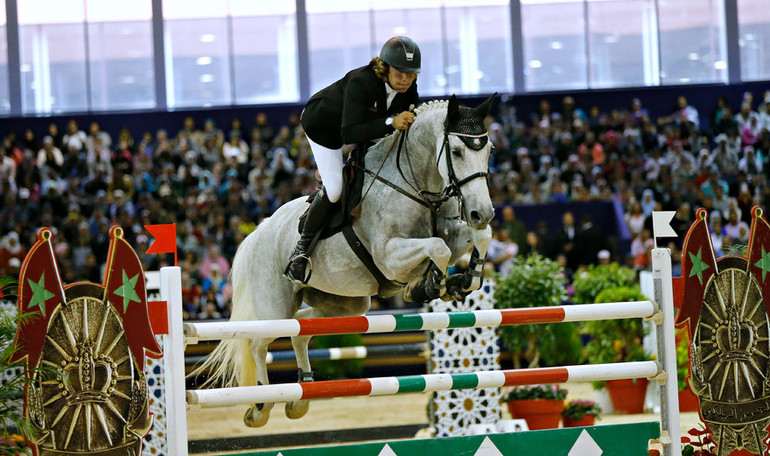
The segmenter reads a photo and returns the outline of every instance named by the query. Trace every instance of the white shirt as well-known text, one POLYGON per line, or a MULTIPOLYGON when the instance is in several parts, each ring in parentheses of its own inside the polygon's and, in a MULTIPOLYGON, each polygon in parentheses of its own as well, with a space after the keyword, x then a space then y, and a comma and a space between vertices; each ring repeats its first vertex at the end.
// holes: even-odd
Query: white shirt
POLYGON ((398 92, 394 89, 386 82, 385 83, 385 87, 387 95, 386 110, 390 109, 390 107, 394 98, 398 92))

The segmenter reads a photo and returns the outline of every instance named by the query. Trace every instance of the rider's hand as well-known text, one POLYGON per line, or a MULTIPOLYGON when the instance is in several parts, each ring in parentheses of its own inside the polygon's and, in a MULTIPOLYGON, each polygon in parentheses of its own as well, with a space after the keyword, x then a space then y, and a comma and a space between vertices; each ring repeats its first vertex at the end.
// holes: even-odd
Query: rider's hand
POLYGON ((393 126, 397 130, 405 130, 409 128, 410 124, 414 122, 415 113, 408 111, 404 111, 394 117, 393 126))

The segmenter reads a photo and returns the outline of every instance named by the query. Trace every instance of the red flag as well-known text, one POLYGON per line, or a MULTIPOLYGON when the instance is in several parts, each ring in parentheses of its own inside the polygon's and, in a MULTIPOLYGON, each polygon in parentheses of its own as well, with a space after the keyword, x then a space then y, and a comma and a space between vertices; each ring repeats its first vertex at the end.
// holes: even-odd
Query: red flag
POLYGON ((48 323, 55 308, 61 303, 65 303, 66 299, 55 258, 51 241, 52 233, 49 228, 41 228, 38 233, 38 240, 26 257, 20 273, 18 306, 20 315, 31 314, 29 318, 23 318, 17 330, 14 346, 18 349, 12 356, 11 362, 28 357, 28 365, 33 367, 37 365, 45 341, 48 323))
POLYGON ((145 277, 141 262, 136 253, 123 238, 122 228, 116 226, 111 229, 110 234, 112 240, 108 254, 105 281, 105 293, 104 300, 113 306, 122 319, 126 337, 130 348, 139 368, 144 369, 145 348, 148 356, 159 358, 162 353, 152 331, 148 311, 145 277))
MULTIPOLYGON (((748 266, 749 272, 760 284, 762 291, 762 296, 770 297, 770 277, 766 277, 770 274, 770 226, 763 216, 763 211, 759 206, 755 206, 752 210, 752 221, 747 252, 748 266)), ((765 298, 764 303, 769 315, 770 313, 770 300, 765 298)))
POLYGON ((176 224, 160 224, 158 225, 145 225, 145 227, 156 240, 148 247, 146 253, 149 254, 175 253, 175 265, 176 263, 177 253, 176 230, 176 224))
POLYGON ((690 336, 697 325, 706 288, 711 278, 717 274, 716 256, 712 244, 708 222, 708 215, 706 210, 701 208, 696 213, 696 219, 687 234, 682 254, 682 276, 685 282, 684 289, 684 297, 681 308, 678 313, 676 323, 681 324, 689 319, 690 336))

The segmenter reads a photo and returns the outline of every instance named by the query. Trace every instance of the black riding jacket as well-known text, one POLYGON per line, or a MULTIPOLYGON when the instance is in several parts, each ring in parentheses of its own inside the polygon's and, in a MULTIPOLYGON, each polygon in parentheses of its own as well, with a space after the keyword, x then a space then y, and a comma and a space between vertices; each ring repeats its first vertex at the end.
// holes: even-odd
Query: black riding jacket
POLYGON ((396 93, 389 110, 387 108, 387 94, 384 81, 376 75, 371 64, 349 71, 344 77, 313 95, 306 105, 301 118, 301 123, 308 137, 317 143, 331 149, 341 148, 345 144, 358 144, 383 137, 394 131, 393 127, 385 124, 385 118, 407 110, 411 104, 416 106, 419 102, 416 80, 405 93, 396 93))

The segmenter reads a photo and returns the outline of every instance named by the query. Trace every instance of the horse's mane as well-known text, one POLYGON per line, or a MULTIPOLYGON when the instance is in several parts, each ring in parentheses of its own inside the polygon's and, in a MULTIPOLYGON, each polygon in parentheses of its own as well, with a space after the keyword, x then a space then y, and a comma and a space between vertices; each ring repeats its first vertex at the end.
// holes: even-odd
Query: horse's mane
POLYGON ((433 100, 420 104, 415 110, 415 115, 418 116, 425 112, 429 112, 437 110, 442 109, 446 111, 448 104, 448 100, 433 100))

